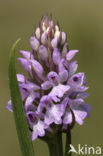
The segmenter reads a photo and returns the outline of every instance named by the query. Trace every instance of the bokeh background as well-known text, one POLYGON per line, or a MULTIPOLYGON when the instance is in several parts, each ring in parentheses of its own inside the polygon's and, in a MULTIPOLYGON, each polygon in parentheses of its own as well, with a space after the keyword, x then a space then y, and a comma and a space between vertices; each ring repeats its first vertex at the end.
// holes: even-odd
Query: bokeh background
MULTIPOLYGON (((85 120, 83 127, 76 125, 72 132, 72 143, 76 148, 78 144, 92 146, 94 147, 101 146, 103 150, 103 0, 50 0, 4 0, 0 0, 0 156, 21 156, 18 141, 17 135, 13 118, 13 114, 11 113, 5 108, 10 97, 8 81, 8 65, 9 59, 10 49, 15 40, 20 37, 22 40, 18 47, 17 52, 17 57, 20 49, 30 50, 29 39, 33 32, 35 26, 37 26, 40 19, 42 15, 45 15, 45 13, 52 13, 55 21, 59 20, 59 22, 63 30, 67 33, 69 45, 70 49, 79 49, 80 53, 74 58, 78 60, 79 66, 78 71, 85 71, 90 88, 89 91, 90 95, 86 101, 88 103, 92 106, 91 117, 87 120, 85 120)), ((36 156, 48 156, 48 149, 45 143, 38 140, 34 142, 36 156)), ((17 62, 17 71, 22 72, 21 66, 17 62)))

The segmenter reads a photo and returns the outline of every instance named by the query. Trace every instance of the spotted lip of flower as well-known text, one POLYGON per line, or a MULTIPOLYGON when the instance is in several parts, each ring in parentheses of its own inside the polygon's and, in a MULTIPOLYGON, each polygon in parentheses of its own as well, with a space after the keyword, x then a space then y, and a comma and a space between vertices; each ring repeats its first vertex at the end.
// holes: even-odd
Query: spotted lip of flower
MULTIPOLYGON (((89 111, 90 113, 91 107, 87 104, 85 104, 84 100, 89 94, 84 92, 89 88, 86 85, 85 77, 84 73, 76 73, 78 66, 77 61, 71 61, 78 52, 78 50, 69 50, 68 45, 66 41, 66 36, 65 32, 62 32, 60 28, 56 23, 55 25, 52 16, 49 20, 48 15, 41 19, 40 24, 35 30, 35 34, 30 39, 30 43, 32 50, 32 52, 21 50, 20 52, 24 58, 18 58, 18 60, 26 71, 30 74, 28 78, 21 74, 17 74, 17 78, 22 98, 24 104, 24 108, 26 115, 27 120, 31 131, 32 141, 39 137, 48 136, 48 133, 53 133, 54 129, 53 124, 57 127, 56 130, 61 127, 61 131, 63 131, 63 128, 66 127, 65 131, 68 131, 68 125, 72 124, 73 120, 73 117, 78 124, 82 125, 85 118, 89 116, 89 111)), ((7 109, 12 112, 12 104, 11 99, 8 103, 7 109)))

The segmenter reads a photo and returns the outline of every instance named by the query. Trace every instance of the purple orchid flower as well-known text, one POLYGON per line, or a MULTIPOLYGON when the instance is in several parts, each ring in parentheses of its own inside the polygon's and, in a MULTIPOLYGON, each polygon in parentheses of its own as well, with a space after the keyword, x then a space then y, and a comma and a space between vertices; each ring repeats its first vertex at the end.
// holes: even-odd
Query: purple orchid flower
MULTIPOLYGON (((18 60, 26 71, 27 71, 28 75, 27 77, 21 74, 17 74, 17 79, 20 90, 21 95, 23 102, 26 116, 29 127, 31 132, 32 140, 36 140, 39 136, 41 138, 48 135, 48 133, 52 133, 55 131, 54 127, 58 130, 63 132, 64 129, 68 131, 68 125, 72 124, 73 120, 73 116, 75 117, 75 121, 80 125, 82 125, 85 118, 89 116, 89 113, 91 109, 89 105, 84 103, 86 102, 84 100, 89 94, 84 92, 88 89, 86 82, 86 78, 84 73, 76 73, 78 66, 77 61, 71 61, 78 52, 78 50, 69 50, 68 47, 66 36, 65 32, 62 31, 59 26, 54 24, 52 17, 50 20, 47 16, 42 18, 38 28, 36 28, 34 35, 30 39, 30 43, 32 51, 27 51, 21 50, 20 53, 23 57, 18 58, 18 60), (51 125, 56 125, 53 127, 54 126, 51 125)), ((11 100, 8 103, 7 109, 12 112, 12 105, 11 100)))

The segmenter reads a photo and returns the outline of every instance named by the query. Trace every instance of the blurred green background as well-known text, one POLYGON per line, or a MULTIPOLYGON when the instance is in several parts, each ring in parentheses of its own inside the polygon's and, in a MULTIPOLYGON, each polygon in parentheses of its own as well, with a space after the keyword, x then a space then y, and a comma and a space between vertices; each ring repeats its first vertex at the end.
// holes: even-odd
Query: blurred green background
MULTIPOLYGON (((29 39, 33 32, 35 26, 37 26, 41 16, 48 12, 53 14, 55 21, 58 20, 63 30, 67 33, 69 45, 70 49, 79 49, 80 53, 75 57, 78 61, 79 65, 78 71, 85 71, 90 88, 89 91, 90 95, 86 101, 88 103, 92 106, 91 117, 87 120, 85 120, 83 127, 76 125, 72 132, 72 143, 76 148, 78 144, 84 145, 86 144, 89 146, 101 146, 103 150, 103 146, 103 100, 103 39, 103 0, 50 0, 52 1, 46 0, 0 0, 0 156, 21 156, 18 141, 17 135, 14 122, 12 113, 9 112, 5 107, 10 95, 9 91, 8 78, 8 66, 10 49, 15 40, 20 37, 22 39, 19 45, 17 53, 21 49, 30 50, 29 39)), ((46 144, 38 140, 34 142, 36 156, 48 156, 48 150, 46 144)), ((17 71, 22 72, 21 66, 17 63, 17 71)))

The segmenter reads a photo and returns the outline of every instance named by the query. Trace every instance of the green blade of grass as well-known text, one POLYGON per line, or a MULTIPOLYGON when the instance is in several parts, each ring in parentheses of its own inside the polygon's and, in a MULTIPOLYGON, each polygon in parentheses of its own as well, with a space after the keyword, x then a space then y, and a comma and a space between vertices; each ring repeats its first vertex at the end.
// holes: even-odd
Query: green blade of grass
POLYGON ((24 108, 21 96, 19 89, 19 88, 16 75, 15 62, 15 49, 17 45, 20 40, 19 38, 14 44, 11 50, 10 56, 9 67, 9 82, 11 98, 13 107, 13 111, 16 127, 19 141, 22 153, 23 156, 34 156, 34 151, 32 142, 30 136, 29 130, 26 119, 25 115, 24 108))

